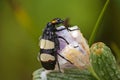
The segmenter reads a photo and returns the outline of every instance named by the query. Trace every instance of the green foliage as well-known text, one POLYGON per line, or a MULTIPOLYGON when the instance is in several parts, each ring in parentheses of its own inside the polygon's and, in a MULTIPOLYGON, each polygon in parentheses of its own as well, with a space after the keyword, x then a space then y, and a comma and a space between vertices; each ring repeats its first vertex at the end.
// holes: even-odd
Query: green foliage
POLYGON ((113 55, 109 47, 107 47, 104 43, 100 42, 93 44, 91 48, 91 52, 90 59, 92 66, 95 72, 98 76, 100 79, 101 80, 119 80, 120 78, 120 69, 119 69, 114 56, 113 55))
MULTIPOLYGON (((38 42, 38 37, 42 34, 42 30, 45 26, 47 22, 56 17, 59 17, 64 19, 67 17, 69 17, 71 21, 69 22, 73 25, 77 25, 80 26, 81 31, 86 38, 89 39, 92 32, 95 24, 102 9, 105 2, 105 0, 57 0, 59 1, 53 0, 0 0, 0 65, 1 63, 0 70, 1 80, 31 80, 31 76, 30 76, 34 70, 40 66, 39 62, 37 62, 36 57, 39 51, 38 42)), ((111 0, 110 5, 109 5, 101 24, 101 25, 96 33, 95 41, 102 41, 108 44, 112 41, 116 43, 119 48, 120 44, 120 36, 119 38, 120 30, 120 22, 119 24, 120 18, 120 1, 118 0, 111 0)))
MULTIPOLYGON (((48 74, 47 77, 48 80, 98 80, 87 70, 82 70, 75 68, 71 68, 69 69, 64 69, 64 73, 61 73, 57 71, 54 71, 48 74)), ((41 72, 45 70, 42 68, 37 70, 33 73, 33 80, 42 80, 40 76, 41 72)))
POLYGON ((93 28, 93 32, 92 32, 90 37, 89 40, 89 45, 90 45, 94 42, 96 35, 97 32, 99 28, 100 24, 101 21, 104 14, 109 3, 109 0, 107 0, 102 10, 101 11, 101 12, 96 22, 94 27, 93 28))

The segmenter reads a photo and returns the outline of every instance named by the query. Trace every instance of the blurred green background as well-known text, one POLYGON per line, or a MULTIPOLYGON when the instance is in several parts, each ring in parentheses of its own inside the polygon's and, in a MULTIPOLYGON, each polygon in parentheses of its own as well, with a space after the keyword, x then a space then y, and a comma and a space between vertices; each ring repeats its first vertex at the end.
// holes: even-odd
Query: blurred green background
MULTIPOLYGON (((37 60, 37 55, 39 51, 39 45, 38 47, 39 37, 42 32, 42 30, 45 26, 47 22, 54 18, 58 17, 64 19, 67 17, 71 18, 70 19, 70 23, 73 25, 77 25, 80 27, 81 31, 88 41, 88 39, 89 39, 97 19, 106 1, 107 0, 0 0, 0 80, 32 80, 32 72, 41 67, 40 63, 37 60)), ((120 49, 119 51, 120 43, 120 0, 111 0, 106 10, 95 37, 95 42, 100 41, 102 41, 111 47, 111 48, 115 54, 116 58, 119 64, 120 55, 119 57, 120 49)))

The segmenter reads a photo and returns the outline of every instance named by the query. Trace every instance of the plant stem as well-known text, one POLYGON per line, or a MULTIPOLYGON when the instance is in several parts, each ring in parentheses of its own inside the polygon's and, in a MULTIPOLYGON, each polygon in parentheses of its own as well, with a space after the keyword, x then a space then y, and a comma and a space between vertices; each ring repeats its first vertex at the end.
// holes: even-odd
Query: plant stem
POLYGON ((117 59, 118 64, 120 61, 120 50, 118 46, 115 42, 112 42, 111 45, 112 50, 115 52, 115 55, 117 59))
POLYGON ((96 22, 91 35, 89 39, 89 45, 90 45, 94 42, 96 34, 97 31, 100 23, 104 14, 109 2, 109 0, 107 0, 102 10, 101 11, 99 16, 96 22))
POLYGON ((94 71, 93 67, 92 66, 91 64, 87 69, 88 69, 97 80, 101 80, 100 79, 94 71))

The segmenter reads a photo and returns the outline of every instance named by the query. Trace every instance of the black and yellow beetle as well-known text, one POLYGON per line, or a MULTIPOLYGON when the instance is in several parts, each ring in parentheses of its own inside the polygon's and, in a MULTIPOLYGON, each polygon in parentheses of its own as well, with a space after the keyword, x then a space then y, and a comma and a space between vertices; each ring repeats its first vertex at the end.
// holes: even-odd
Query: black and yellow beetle
POLYGON ((57 55, 58 55, 63 58, 66 59, 58 53, 57 52, 58 48, 59 50, 59 42, 58 38, 62 38, 63 39, 68 43, 65 39, 59 36, 55 33, 57 31, 56 26, 60 24, 64 24, 65 21, 62 20, 58 18, 53 19, 51 22, 49 22, 44 30, 40 40, 40 53, 39 58, 43 67, 48 70, 54 70, 56 63, 57 61, 59 69, 60 69, 60 67, 58 62, 57 55))

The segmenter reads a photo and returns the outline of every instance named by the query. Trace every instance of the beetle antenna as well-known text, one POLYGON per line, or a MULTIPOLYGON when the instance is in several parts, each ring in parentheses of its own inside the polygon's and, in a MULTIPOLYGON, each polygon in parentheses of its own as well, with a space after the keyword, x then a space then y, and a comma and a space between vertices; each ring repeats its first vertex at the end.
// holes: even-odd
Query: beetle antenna
POLYGON ((70 25, 69 24, 69 18, 66 18, 63 23, 63 24, 67 29, 70 25))

